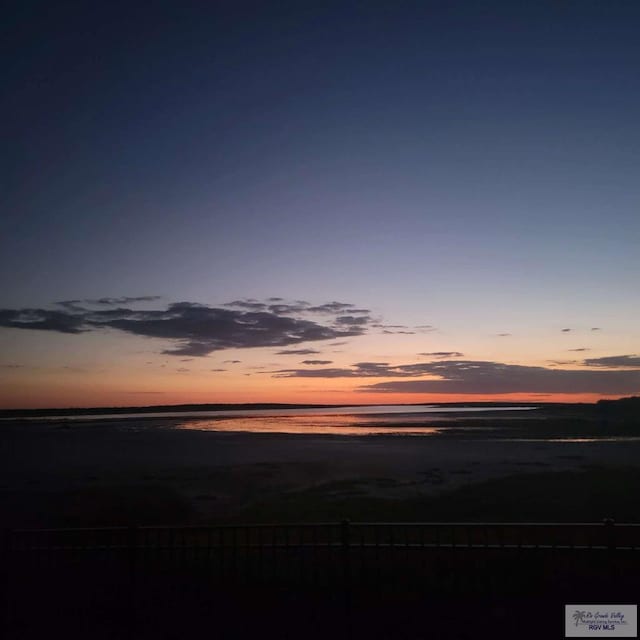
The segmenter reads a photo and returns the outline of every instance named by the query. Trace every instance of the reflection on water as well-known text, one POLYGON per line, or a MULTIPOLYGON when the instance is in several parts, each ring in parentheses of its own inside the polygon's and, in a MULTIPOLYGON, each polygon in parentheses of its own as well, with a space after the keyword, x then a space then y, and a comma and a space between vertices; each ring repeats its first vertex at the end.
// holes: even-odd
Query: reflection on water
POLYGON ((241 432, 264 433, 346 435, 356 436, 375 435, 434 435, 442 432, 443 428, 413 425, 401 426, 390 424, 383 426, 385 422, 389 422, 388 418, 369 418, 368 422, 364 424, 361 416, 351 415, 308 415, 304 416, 267 416, 247 418, 204 420, 190 420, 179 423, 174 428, 181 430, 192 430, 226 432, 241 432))
POLYGON ((555 436, 546 434, 537 436, 529 429, 516 433, 511 429, 490 418, 480 425, 476 417, 467 413, 467 418, 475 417, 473 426, 467 426, 462 416, 438 416, 385 414, 356 415, 301 414, 297 415, 216 417, 212 418, 195 418, 173 421, 167 424, 168 429, 234 433, 234 432, 273 434, 329 435, 342 436, 440 436, 469 438, 499 442, 574 443, 586 443, 625 442, 639 441, 640 437, 607 435, 601 437, 591 434, 579 435, 559 434, 555 436))

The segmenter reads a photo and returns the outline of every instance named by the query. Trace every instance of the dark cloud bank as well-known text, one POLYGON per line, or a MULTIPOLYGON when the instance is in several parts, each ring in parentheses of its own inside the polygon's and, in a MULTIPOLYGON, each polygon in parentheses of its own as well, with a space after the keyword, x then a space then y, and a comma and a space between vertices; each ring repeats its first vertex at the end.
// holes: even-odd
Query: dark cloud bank
MULTIPOLYGON (((143 296, 135 298, 124 297, 65 301, 57 304, 61 309, 26 308, 0 310, 0 327, 49 331, 74 334, 104 329, 118 330, 135 335, 172 340, 176 346, 163 352, 171 355, 192 356, 203 356, 216 351, 233 348, 284 347, 301 343, 364 335, 370 320, 368 311, 349 303, 333 302, 314 306, 302 301, 289 304, 271 299, 265 303, 253 300, 242 300, 215 307, 189 302, 170 303, 165 310, 136 310, 124 305, 137 302, 151 302, 157 300, 157 296, 143 296)), ((316 353, 312 350, 296 350, 295 355, 316 353)))
POLYGON ((300 369, 281 370, 274 373, 276 377, 361 378, 371 377, 418 378, 427 375, 438 377, 431 379, 388 381, 362 386, 360 391, 406 393, 496 394, 519 393, 584 393, 623 394, 640 392, 640 358, 632 356, 615 356, 615 357, 586 360, 582 364, 589 368, 577 370, 564 370, 535 366, 526 366, 487 361, 469 361, 451 360, 403 365, 390 365, 386 363, 364 362, 356 363, 350 368, 300 369), (593 370, 593 367, 620 367, 620 370, 593 370))

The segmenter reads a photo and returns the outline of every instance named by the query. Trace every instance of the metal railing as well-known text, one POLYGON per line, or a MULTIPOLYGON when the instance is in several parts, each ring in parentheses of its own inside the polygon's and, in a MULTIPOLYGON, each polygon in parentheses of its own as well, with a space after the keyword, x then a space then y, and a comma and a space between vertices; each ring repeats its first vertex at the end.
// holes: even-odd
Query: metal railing
POLYGON ((139 526, 121 527, 3 530, 5 554, 63 550, 86 551, 112 549, 160 550, 234 548, 241 549, 272 548, 326 548, 347 546, 354 551, 360 548, 393 548, 546 549, 605 549, 636 550, 640 548, 640 524, 617 524, 612 520, 607 519, 600 523, 462 523, 440 522, 420 523, 352 522, 260 524, 197 526, 139 526))
POLYGON ((160 527, 124 527, 23 530, 5 530, 3 540, 4 607, 8 630, 38 623, 29 617, 34 599, 50 612, 42 617, 77 619, 79 610, 87 619, 107 619, 116 612, 133 629, 132 620, 187 610, 191 620, 215 615, 218 626, 228 617, 230 629, 240 604, 262 611, 263 617, 277 610, 284 593, 295 600, 294 610, 350 611, 380 601, 384 608, 405 606, 405 619, 411 602, 421 612, 425 602, 450 597, 486 598, 544 593, 570 599, 622 598, 640 582, 640 524, 617 524, 610 520, 599 523, 408 523, 346 522, 160 527), (198 613, 193 613, 194 602, 204 603, 198 613))

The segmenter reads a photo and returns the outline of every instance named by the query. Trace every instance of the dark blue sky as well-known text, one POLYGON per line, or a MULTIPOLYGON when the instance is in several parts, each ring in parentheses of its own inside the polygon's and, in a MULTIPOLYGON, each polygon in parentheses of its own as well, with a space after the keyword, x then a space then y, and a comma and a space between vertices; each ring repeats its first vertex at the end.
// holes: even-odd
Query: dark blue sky
POLYGON ((640 3, 584 0, 577 2, 336 2, 314 3, 161 2, 11 3, 3 19, 3 89, 1 112, 5 141, 0 266, 0 308, 42 307, 58 300, 148 295, 213 304, 245 298, 344 300, 371 308, 391 322, 439 324, 464 334, 574 325, 616 325, 618 345, 636 346, 639 337, 628 318, 637 317, 640 231, 638 167, 640 163, 640 3))

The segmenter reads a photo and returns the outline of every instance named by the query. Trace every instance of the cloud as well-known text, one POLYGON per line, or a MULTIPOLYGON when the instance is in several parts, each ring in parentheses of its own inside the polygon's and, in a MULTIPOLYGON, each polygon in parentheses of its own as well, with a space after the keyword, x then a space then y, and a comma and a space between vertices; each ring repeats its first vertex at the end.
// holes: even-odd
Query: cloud
POLYGON ((335 319, 336 323, 340 325, 351 325, 349 326, 358 325, 364 325, 368 323, 370 319, 368 316, 357 317, 349 315, 350 316, 340 316, 335 319))
POLYGON ((222 362, 224 363, 222 364, 234 364, 241 363, 241 361, 239 360, 226 360, 222 362))
POLYGON ((294 304, 278 303, 280 304, 275 304, 269 305, 268 310, 270 312, 279 315, 293 315, 308 312, 308 306, 306 303, 302 304, 298 303, 294 304))
POLYGON ((414 331, 397 330, 392 330, 384 329, 382 332, 383 334, 392 335, 400 334, 411 335, 415 335, 414 331))
POLYGON ((640 356, 636 355, 620 355, 618 356, 611 356, 598 358, 586 359, 584 361, 584 365, 592 367, 621 368, 640 368, 640 356))
MULTIPOLYGON (((426 364, 432 368, 428 372, 438 378, 418 380, 382 382, 361 387, 359 391, 399 393, 505 394, 512 393, 573 393, 632 394, 640 391, 640 369, 619 371, 567 370, 534 366, 511 365, 497 362, 475 361, 443 361, 426 364)), ((427 370, 423 364, 423 372, 427 370)))
POLYGON ((322 352, 312 349, 292 349, 290 350, 283 350, 276 352, 276 355, 307 355, 318 354, 322 352))
POLYGON ((418 330, 417 331, 411 330, 411 327, 404 325, 400 325, 376 323, 370 325, 370 327, 383 329, 382 334, 389 335, 394 335, 398 334, 403 335, 415 335, 416 332, 423 333, 427 333, 435 331, 437 329, 431 325, 420 325, 412 328, 418 330))
POLYGON ((113 306, 121 304, 129 304, 139 302, 148 302, 160 300, 163 296, 151 295, 149 296, 141 296, 131 297, 127 296, 115 297, 104 297, 96 299, 82 299, 62 301, 55 303, 69 309, 85 310, 79 305, 96 305, 113 306))
MULTIPOLYGON (((399 393, 503 394, 512 393, 585 393, 623 394, 640 392, 640 369, 617 371, 597 371, 586 369, 560 369, 549 367, 515 365, 488 361, 439 360, 434 362, 394 365, 383 362, 360 362, 344 368, 302 369, 288 369, 270 372, 276 377, 321 378, 422 378, 417 380, 390 380, 360 387, 359 391, 399 393)), ((560 364, 571 364, 566 361, 560 364)))
POLYGON ((571 332, 571 329, 569 328, 565 328, 561 329, 561 332, 571 332))
MULTIPOLYGON (((126 307, 103 309, 88 309, 78 306, 79 301, 66 301, 64 311, 35 308, 0 310, 0 327, 50 331, 74 334, 91 331, 109 329, 146 337, 160 338, 174 342, 174 346, 162 352, 170 355, 191 356, 203 356, 216 351, 233 348, 280 347, 313 341, 332 340, 366 334, 369 316, 339 315, 319 321, 290 314, 292 308, 306 307, 302 310, 305 314, 310 308, 305 302, 286 305, 289 309, 275 311, 258 301, 246 300, 229 303, 241 308, 216 307, 190 302, 174 302, 165 309, 149 310, 136 310, 126 307)), ((106 298, 94 300, 95 304, 114 305, 133 300, 149 300, 157 297, 146 296, 138 298, 106 298)), ((335 302, 320 306, 325 314, 340 314, 348 304, 335 302)))
POLYGON ((573 352, 584 352, 592 350, 590 348, 586 348, 582 347, 584 348, 579 348, 569 349, 566 351, 573 352))
POLYGON ((298 300, 291 302, 286 302, 283 298, 277 297, 269 297, 265 302, 261 302, 254 299, 236 300, 229 303, 225 303, 223 306, 259 311, 265 310, 278 315, 319 314, 339 315, 348 311, 351 314, 368 314, 369 310, 355 308, 354 304, 335 301, 319 305, 311 305, 308 301, 298 300))
POLYGON ((332 364, 332 361, 326 360, 305 360, 300 364, 313 365, 323 365, 332 364))
POLYGON ((599 327, 593 327, 592 326, 591 331, 600 331, 603 330, 599 327))
POLYGON ((148 296, 128 297, 105 297, 95 300, 85 300, 86 303, 93 304, 108 305, 129 304, 137 302, 147 302, 160 300, 162 296, 148 296))
POLYGON ((324 378, 364 377, 363 376, 350 369, 335 368, 333 369, 287 369, 269 372, 276 378, 301 378, 305 377, 324 378))
POLYGON ((237 307, 245 309, 254 310, 263 310, 267 308, 267 304, 259 302, 252 299, 248 300, 240 301, 234 301, 229 303, 225 303, 223 306, 237 307))
POLYGON ((407 329, 409 328, 405 325, 398 325, 382 324, 379 323, 375 324, 370 325, 375 328, 392 329, 407 329))
POLYGON ((453 351, 447 352, 441 351, 443 352, 426 352, 420 353, 417 355, 439 358, 452 358, 463 357, 464 353, 453 351))
POLYGON ((63 311, 49 310, 37 308, 27 308, 19 310, 0 309, 0 327, 52 331, 71 334, 78 334, 88 330, 85 321, 84 316, 63 311))
POLYGON ((351 368, 305 369, 288 369, 270 372, 276 374, 275 377, 303 377, 336 378, 389 377, 411 377, 424 374, 419 370, 411 370, 412 367, 421 367, 422 365, 404 365, 393 366, 385 362, 361 362, 353 364, 351 368))
POLYGON ((227 369, 221 368, 216 368, 209 370, 212 372, 223 372, 227 371, 227 369))
POLYGON ((356 309, 354 304, 344 303, 334 301, 319 306, 309 307, 308 311, 316 313, 321 313, 338 314, 348 310, 351 313, 369 313, 369 310, 363 309, 356 309))
POLYGON ((499 337, 509 337, 513 335, 510 333, 500 333, 496 335, 499 337))

